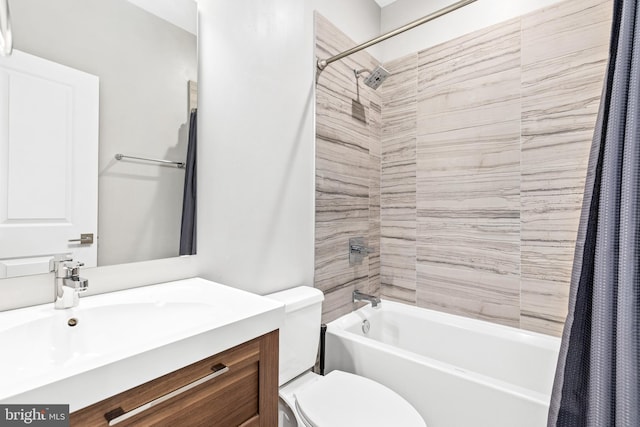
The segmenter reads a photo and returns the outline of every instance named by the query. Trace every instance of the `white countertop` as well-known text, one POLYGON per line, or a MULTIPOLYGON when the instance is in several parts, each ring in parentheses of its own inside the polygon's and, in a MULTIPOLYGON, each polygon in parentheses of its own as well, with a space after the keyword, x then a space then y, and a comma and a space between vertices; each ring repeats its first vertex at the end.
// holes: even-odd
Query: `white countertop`
POLYGON ((79 307, 63 310, 55 310, 52 303, 0 313, 0 402, 30 404, 70 404, 70 410, 74 411, 281 327, 284 320, 284 306, 277 301, 199 278, 194 278, 81 298, 79 307), (67 326, 70 318, 78 319, 77 327, 67 326))

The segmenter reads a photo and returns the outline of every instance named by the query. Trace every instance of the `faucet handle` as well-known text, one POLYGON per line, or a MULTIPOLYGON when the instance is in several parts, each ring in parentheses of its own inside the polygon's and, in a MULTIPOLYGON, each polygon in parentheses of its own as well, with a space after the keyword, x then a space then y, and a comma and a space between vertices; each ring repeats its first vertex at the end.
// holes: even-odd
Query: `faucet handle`
POLYGON ((76 292, 79 293, 83 293, 87 291, 89 283, 88 279, 78 277, 76 278, 72 278, 73 282, 77 282, 77 286, 75 288, 76 292))
POLYGON ((375 252, 375 249, 361 245, 357 244, 353 244, 351 245, 350 246, 350 252, 355 253, 353 252, 360 254, 364 256, 375 252))
POLYGON ((55 254, 49 261, 49 271, 52 272, 57 271, 59 268, 60 264, 73 261, 71 254, 55 254))
POLYGON ((74 262, 76 263, 71 263, 65 264, 65 266, 69 271, 70 269, 70 276, 72 277, 76 277, 79 275, 79 271, 80 267, 84 266, 84 262, 74 262))

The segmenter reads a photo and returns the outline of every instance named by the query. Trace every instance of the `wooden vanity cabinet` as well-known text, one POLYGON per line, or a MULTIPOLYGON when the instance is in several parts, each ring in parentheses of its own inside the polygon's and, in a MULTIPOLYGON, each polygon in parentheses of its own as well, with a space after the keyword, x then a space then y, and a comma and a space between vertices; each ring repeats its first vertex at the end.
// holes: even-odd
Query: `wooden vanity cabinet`
POLYGON ((72 413, 69 418, 71 426, 86 427, 116 425, 120 427, 135 426, 170 426, 175 427, 204 426, 276 427, 278 406, 278 330, 262 336, 116 395, 72 413))

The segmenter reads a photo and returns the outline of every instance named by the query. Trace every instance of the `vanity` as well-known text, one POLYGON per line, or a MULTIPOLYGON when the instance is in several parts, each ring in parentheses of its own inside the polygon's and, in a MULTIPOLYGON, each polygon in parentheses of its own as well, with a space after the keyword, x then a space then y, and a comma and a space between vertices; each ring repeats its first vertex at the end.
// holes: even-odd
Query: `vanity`
POLYGON ((82 298, 78 307, 55 311, 52 303, 0 313, 0 340, 7 344, 0 355, 0 403, 41 404, 70 404, 71 426, 146 425, 268 426, 277 424, 278 366, 278 329, 284 320, 284 308, 280 302, 199 278, 193 278, 82 298))
POLYGON ((114 396, 72 413, 70 418, 71 426, 144 425, 165 425, 248 426, 275 425, 273 420, 277 413, 277 364, 278 332, 274 331, 260 337, 114 396))

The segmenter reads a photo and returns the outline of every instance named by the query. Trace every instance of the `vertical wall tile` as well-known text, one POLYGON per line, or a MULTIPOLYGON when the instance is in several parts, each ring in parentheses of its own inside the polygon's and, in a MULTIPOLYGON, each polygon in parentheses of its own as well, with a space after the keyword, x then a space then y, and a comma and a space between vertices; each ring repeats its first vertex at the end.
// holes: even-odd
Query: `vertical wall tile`
MULTIPOLYGON (((328 321, 354 309, 349 296, 355 288, 412 304, 556 335, 560 334, 565 317, 576 233, 580 212, 588 156, 607 60, 612 0, 568 0, 516 19, 502 23, 385 64, 391 75, 376 93, 360 84, 360 102, 367 118, 365 123, 352 117, 352 100, 357 97, 352 68, 374 68, 376 60, 362 51, 325 70, 317 84, 316 285, 326 293, 323 320, 328 321), (377 252, 357 268, 348 265, 347 240, 356 236, 366 236, 377 252)), ((317 14, 317 56, 330 56, 356 44, 317 14)))
POLYGON ((420 52, 418 60, 417 147, 417 288, 419 305, 519 327, 520 225, 520 20, 512 20, 420 52))
POLYGON ((521 311, 523 328, 557 335, 561 333, 567 309, 571 271, 585 180, 586 168, 603 82, 607 58, 612 5, 610 0, 591 0, 587 1, 567 1, 522 17, 522 44, 522 232, 522 292, 521 311))
POLYGON ((386 298, 413 304, 417 303, 416 292, 416 128, 417 67, 418 55, 412 54, 384 65, 391 75, 380 88, 383 96, 382 123, 381 220, 381 293, 386 298))
POLYGON ((381 252, 380 245, 381 221, 380 217, 381 213, 381 160, 380 156, 381 150, 381 131, 382 127, 381 106, 381 95, 377 92, 371 95, 369 112, 370 148, 370 175, 369 198, 369 233, 368 246, 374 251, 368 256, 369 266, 369 286, 368 293, 375 295, 380 295, 381 289, 381 282, 380 278, 381 266, 381 252))
MULTIPOLYGON (((379 275, 380 149, 381 109, 380 95, 363 84, 362 78, 357 85, 353 69, 374 68, 378 62, 366 52, 361 52, 327 67, 321 74, 316 85, 316 215, 315 286, 324 292, 323 321, 328 322, 352 310, 351 293, 354 289, 379 294, 379 275), (377 251, 356 266, 349 266, 348 239, 361 236, 377 251), (352 116, 353 100, 360 102, 365 121, 352 116)), ((347 49, 357 44, 316 12, 316 53, 318 57, 328 57, 347 49)))

